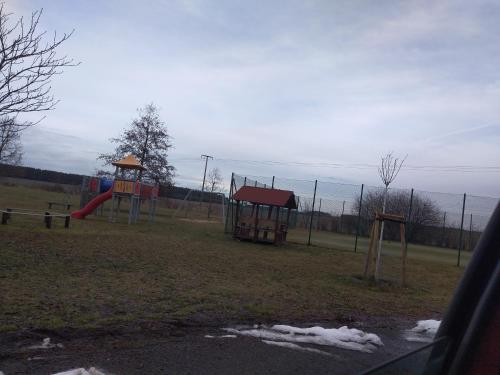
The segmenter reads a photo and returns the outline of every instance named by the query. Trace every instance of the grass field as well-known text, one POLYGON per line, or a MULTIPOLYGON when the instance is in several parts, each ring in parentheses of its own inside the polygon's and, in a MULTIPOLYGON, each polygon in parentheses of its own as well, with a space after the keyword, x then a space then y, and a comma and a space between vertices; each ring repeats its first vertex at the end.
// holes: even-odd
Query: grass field
MULTIPOLYGON (((408 255, 409 259, 425 260, 453 265, 457 264, 458 250, 419 245, 408 243, 408 255)), ((351 235, 347 235, 324 231, 312 231, 311 244, 324 247, 334 247, 337 249, 348 251, 354 251, 355 237, 351 235)), ((308 231, 302 228, 298 228, 291 231, 288 239, 293 242, 302 243, 307 243, 308 235, 308 231)), ((396 242, 384 241, 383 251, 388 255, 393 256, 401 256, 401 244, 397 240, 396 242)), ((363 237, 359 237, 358 242, 357 251, 366 253, 368 246, 368 238, 363 237)), ((466 265, 470 258, 470 252, 462 251, 460 263, 466 265)))
MULTIPOLYGON (((306 322, 371 317, 429 318, 443 313, 463 269, 453 266, 445 251, 426 247, 411 248, 408 265, 409 285, 403 288, 396 283, 373 284, 359 279, 364 259, 363 253, 353 253, 348 237, 345 245, 335 249, 294 244, 278 247, 239 242, 223 235, 223 224, 172 219, 170 211, 160 208, 156 222, 151 225, 144 221, 132 226, 125 225, 126 213, 122 215, 122 223, 107 223, 107 217, 90 216, 82 221, 72 220, 70 229, 64 229, 61 222, 52 230, 45 229, 40 220, 16 217, 7 225, 0 226, 1 255, 0 260, 0 330, 5 331, 27 328, 61 329, 66 328, 93 328, 114 326, 152 324, 171 321, 192 322, 203 324, 224 324, 228 322, 306 322)), ((15 207, 45 210, 47 200, 62 201, 65 195, 26 187, 0 186, 0 208, 15 207)), ((388 274, 400 272, 395 244, 388 244, 382 267, 388 274)), ((320 245, 322 238, 333 234, 316 233, 313 244, 320 245)), ((79 196, 72 196, 73 203, 78 203, 79 196)), ((290 239, 304 235, 298 231, 290 239)), ((365 240, 361 240, 360 248, 366 248, 365 240)))

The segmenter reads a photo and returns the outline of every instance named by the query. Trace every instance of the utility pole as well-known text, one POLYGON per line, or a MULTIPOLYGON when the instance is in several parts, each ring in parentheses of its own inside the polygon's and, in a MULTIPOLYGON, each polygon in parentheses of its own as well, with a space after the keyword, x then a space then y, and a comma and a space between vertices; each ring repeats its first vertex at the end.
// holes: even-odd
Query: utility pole
POLYGON ((206 173, 207 169, 208 159, 213 159, 213 157, 209 155, 206 155, 202 154, 201 157, 202 159, 205 158, 205 163, 203 180, 202 189, 200 199, 200 206, 203 200, 203 198, 205 185, 206 173))

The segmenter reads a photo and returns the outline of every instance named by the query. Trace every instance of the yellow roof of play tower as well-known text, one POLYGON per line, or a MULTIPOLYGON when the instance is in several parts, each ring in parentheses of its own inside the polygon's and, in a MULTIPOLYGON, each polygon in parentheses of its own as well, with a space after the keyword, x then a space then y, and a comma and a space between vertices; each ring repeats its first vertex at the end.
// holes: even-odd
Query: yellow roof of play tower
POLYGON ((146 168, 140 164, 140 163, 133 155, 129 155, 123 159, 118 161, 112 162, 112 165, 122 168, 126 169, 130 169, 145 170, 146 168))

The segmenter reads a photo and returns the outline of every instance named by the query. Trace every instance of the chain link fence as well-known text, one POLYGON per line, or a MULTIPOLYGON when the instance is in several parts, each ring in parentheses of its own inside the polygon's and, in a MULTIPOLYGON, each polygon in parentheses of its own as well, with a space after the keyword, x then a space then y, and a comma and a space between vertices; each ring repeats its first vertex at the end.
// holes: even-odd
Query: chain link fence
MULTIPOLYGON (((231 232, 235 213, 230 195, 245 185, 288 190, 295 192, 298 208, 292 213, 288 235, 288 241, 302 244, 315 245, 349 251, 367 252, 368 240, 375 213, 382 211, 385 187, 292 179, 276 177, 244 176, 233 174, 229 199, 228 214, 225 227, 227 233, 231 232)), ((451 264, 464 264, 468 259, 499 199, 472 195, 431 192, 413 189, 388 188, 386 212, 404 216, 406 220, 406 246, 410 258, 432 259, 451 264)), ((384 255, 400 255, 400 230, 398 224, 387 222, 384 231, 384 255)))

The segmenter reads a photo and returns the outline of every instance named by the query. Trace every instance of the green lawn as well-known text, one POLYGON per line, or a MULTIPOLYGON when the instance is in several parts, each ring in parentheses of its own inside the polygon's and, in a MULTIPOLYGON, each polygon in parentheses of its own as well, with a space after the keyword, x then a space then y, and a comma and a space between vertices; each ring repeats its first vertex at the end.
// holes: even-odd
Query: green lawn
MULTIPOLYGON (((159 207, 157 221, 150 225, 144 220, 137 225, 127 226, 125 212, 120 223, 107 223, 107 217, 89 216, 85 221, 72 220, 70 229, 64 229, 61 223, 51 230, 45 229, 40 220, 15 217, 11 223, 0 227, 1 254, 0 259, 0 330, 14 330, 22 328, 84 328, 147 324, 176 320, 210 324, 224 324, 228 322, 303 322, 370 317, 430 318, 443 312, 463 270, 452 265, 440 251, 424 247, 420 255, 411 249, 408 264, 409 285, 403 288, 396 283, 377 285, 358 279, 363 267, 364 254, 351 252, 352 247, 334 249, 317 246, 308 247, 294 243, 280 247, 238 242, 223 234, 223 226, 219 223, 192 222, 171 217, 172 212, 159 207)), ((0 207, 20 207, 45 210, 47 200, 64 200, 64 195, 31 188, 0 186, 0 207)), ((382 267, 388 274, 399 273, 399 257, 393 255, 390 243, 382 267)), ((314 238, 314 245, 322 244, 319 232, 314 238)), ((73 195, 72 199, 76 204, 80 198, 73 195)), ((366 247, 363 239, 360 247, 366 247)))
MULTIPOLYGON (((413 244, 408 243, 408 258, 413 259, 433 261, 453 265, 457 265, 458 250, 413 244)), ((351 235, 347 235, 324 231, 318 231, 312 230, 311 243, 318 246, 331 247, 347 251, 354 251, 355 237, 351 235)), ((301 228, 290 230, 289 240, 298 243, 307 243, 308 237, 308 231, 301 228)), ((383 252, 392 256, 401 256, 401 248, 400 242, 396 242, 384 241, 383 252)), ((368 246, 368 238, 360 237, 358 239, 357 251, 366 253, 368 246)), ((461 264, 466 265, 470 258, 470 252, 464 251, 461 254, 461 264)))

